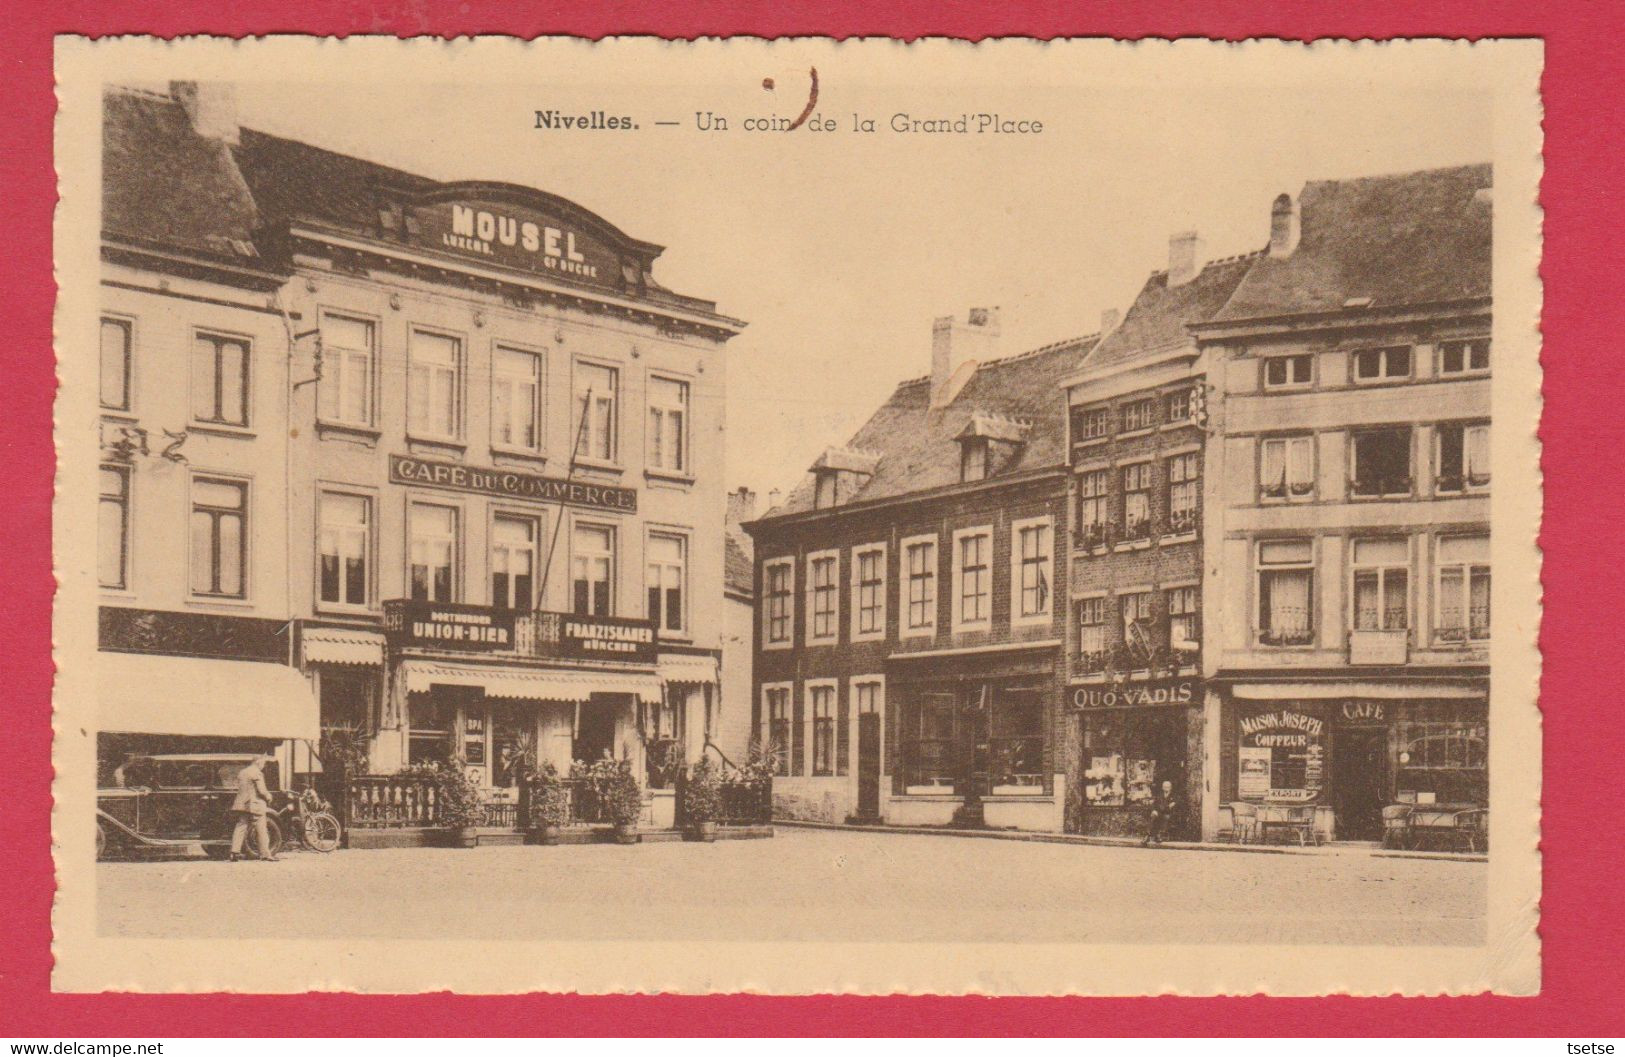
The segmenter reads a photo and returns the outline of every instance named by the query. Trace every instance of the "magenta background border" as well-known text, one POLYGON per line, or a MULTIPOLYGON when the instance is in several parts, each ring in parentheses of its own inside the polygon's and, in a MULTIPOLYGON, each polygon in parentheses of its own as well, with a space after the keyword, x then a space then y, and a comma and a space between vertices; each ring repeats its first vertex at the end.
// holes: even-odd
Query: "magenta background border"
POLYGON ((667 2, 652 10, 622 2, 520 11, 483 0, 304 0, 177 3, 68 0, 47 6, 6 0, 0 184, 8 217, 0 269, 8 295, 4 362, 10 399, 0 423, 8 540, 0 640, 6 694, 0 750, 0 839, 6 878, 0 917, 0 1034, 19 1036, 701 1034, 1554 1035, 1624 1035, 1625 941, 1619 769, 1608 764, 1625 756, 1625 728, 1613 658, 1621 653, 1616 612, 1625 588, 1619 549, 1625 523, 1622 314, 1621 68, 1615 49, 1625 24, 1619 5, 1397 0, 1379 5, 1277 0, 1240 5, 1208 0, 1081 5, 1011 1, 995 11, 932 0, 800 4, 667 2), (1539 36, 1545 38, 1545 404, 1545 650, 1544 983, 1540 998, 1370 999, 1087 999, 659 997, 457 997, 52 995, 49 990, 52 863, 49 851, 50 505, 52 486, 51 220, 53 211, 51 37, 55 33, 256 34, 279 31, 458 35, 467 33, 725 35, 1058 36, 1067 35, 1247 37, 1539 36))

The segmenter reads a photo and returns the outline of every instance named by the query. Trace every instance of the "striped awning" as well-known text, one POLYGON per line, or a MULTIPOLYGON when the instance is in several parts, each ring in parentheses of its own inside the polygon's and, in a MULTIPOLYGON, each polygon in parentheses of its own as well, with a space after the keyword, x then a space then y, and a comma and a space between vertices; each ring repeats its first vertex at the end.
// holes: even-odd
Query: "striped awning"
POLYGON ((488 697, 587 703, 593 693, 631 694, 646 702, 659 703, 663 697, 661 679, 652 672, 485 667, 434 661, 409 660, 402 663, 400 671, 408 692, 424 692, 436 684, 481 687, 488 697))
POLYGON ((714 657, 706 655, 662 654, 658 658, 658 673, 661 680, 666 683, 715 684, 718 680, 717 662, 714 657))
POLYGON ((300 638, 302 654, 306 663, 344 664, 370 666, 381 666, 384 662, 384 637, 381 633, 359 629, 328 627, 304 627, 300 638))

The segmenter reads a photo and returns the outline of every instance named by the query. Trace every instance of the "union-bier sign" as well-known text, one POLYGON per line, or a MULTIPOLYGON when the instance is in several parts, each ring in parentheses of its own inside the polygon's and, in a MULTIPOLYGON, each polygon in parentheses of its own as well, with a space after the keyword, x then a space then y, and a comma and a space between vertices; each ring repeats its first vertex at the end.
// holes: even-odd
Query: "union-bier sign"
POLYGON ((638 497, 637 490, 568 480, 498 468, 474 467, 392 453, 389 457, 389 475, 392 483, 434 487, 529 501, 557 503, 628 513, 637 512, 638 497))

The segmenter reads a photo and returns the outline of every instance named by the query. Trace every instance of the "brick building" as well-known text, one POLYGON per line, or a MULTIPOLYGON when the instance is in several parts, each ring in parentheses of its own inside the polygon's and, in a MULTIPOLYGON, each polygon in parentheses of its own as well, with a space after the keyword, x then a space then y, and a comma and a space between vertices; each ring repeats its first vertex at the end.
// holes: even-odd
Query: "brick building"
POLYGON ((1059 383, 1077 369, 1097 339, 1081 338, 997 359, 998 310, 972 310, 965 319, 942 318, 934 324, 931 375, 902 383, 846 446, 826 450, 786 501, 747 527, 755 540, 757 618, 753 705, 757 737, 781 756, 774 808, 783 816, 839 821, 851 817, 900 824, 974 823, 1059 831, 1067 792, 1058 740, 1065 670, 1061 655, 1067 568, 1056 547, 1067 537, 1065 426, 1059 383))

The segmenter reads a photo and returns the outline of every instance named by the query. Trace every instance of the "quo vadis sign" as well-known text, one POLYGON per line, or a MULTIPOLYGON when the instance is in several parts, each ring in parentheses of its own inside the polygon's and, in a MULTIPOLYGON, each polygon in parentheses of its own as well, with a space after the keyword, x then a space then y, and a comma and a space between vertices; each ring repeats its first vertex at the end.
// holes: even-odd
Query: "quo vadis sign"
POLYGON ((1163 705, 1186 705, 1198 703, 1199 693, 1195 679, 1151 682, 1138 684, 1087 686, 1074 687, 1072 694, 1072 706, 1077 709, 1136 707, 1163 705))
POLYGON ((638 493, 632 489, 574 481, 496 468, 484 468, 424 459, 406 455, 391 454, 389 458, 390 481, 394 483, 428 486, 516 499, 565 504, 630 513, 637 511, 638 493))
POLYGON ((506 205, 470 201, 433 203, 413 209, 418 231, 412 240, 427 248, 589 284, 619 289, 623 282, 620 255, 603 241, 562 219, 537 211, 506 205))

